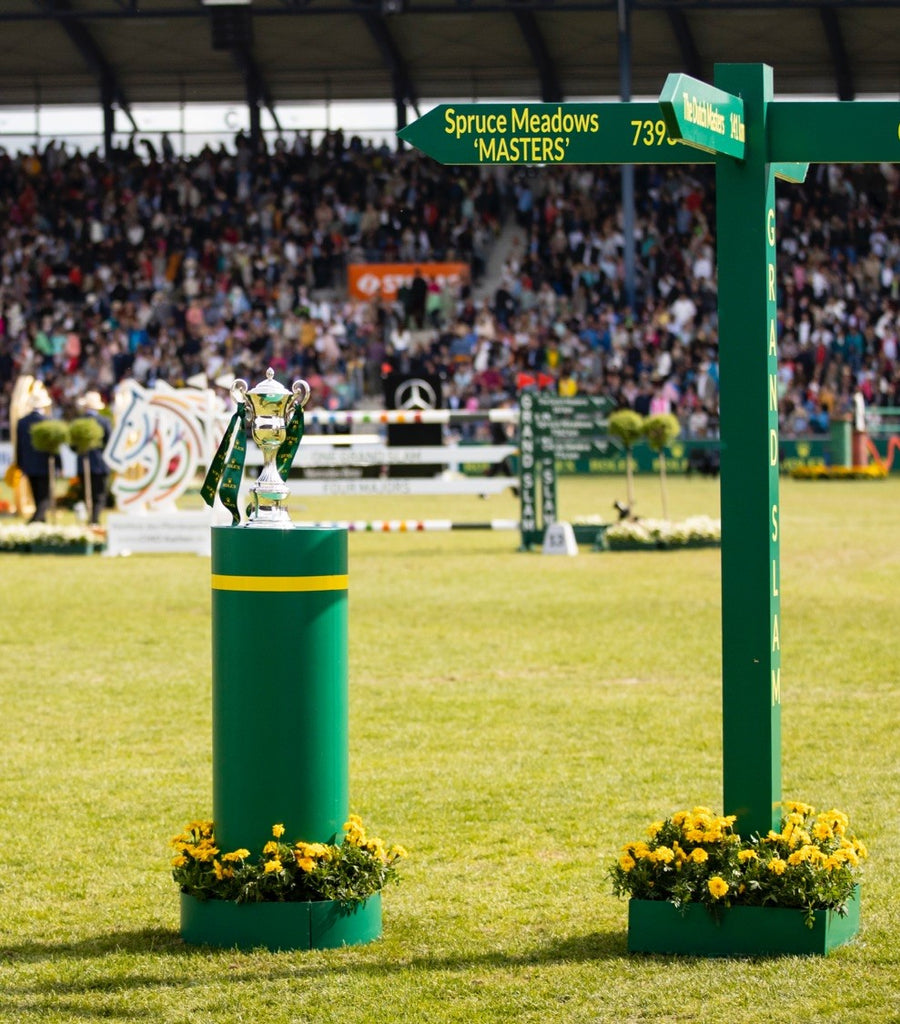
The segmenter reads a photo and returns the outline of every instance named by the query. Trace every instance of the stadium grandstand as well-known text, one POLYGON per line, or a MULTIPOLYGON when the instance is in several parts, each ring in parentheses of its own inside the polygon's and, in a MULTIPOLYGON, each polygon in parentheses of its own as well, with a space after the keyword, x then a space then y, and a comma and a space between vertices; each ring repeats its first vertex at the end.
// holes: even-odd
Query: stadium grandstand
MULTIPOLYGON (((711 167, 443 167, 381 134, 314 126, 311 109, 340 101, 392 101, 397 130, 442 99, 512 98, 546 102, 656 95, 668 72, 712 78, 714 63, 764 61, 775 68, 776 92, 850 99, 898 93, 900 25, 892 5, 855 3, 485 2, 481 0, 356 0, 189 3, 185 0, 8 0, 0 12, 5 51, 0 74, 0 140, 26 142, 0 153, 0 212, 4 241, 0 270, 0 436, 7 436, 14 380, 25 373, 43 381, 64 413, 88 390, 108 398, 126 375, 146 384, 239 376, 258 380, 266 366, 313 381, 318 400, 333 409, 380 402, 386 372, 436 375, 448 405, 477 410, 513 400, 521 385, 537 381, 561 394, 607 394, 618 407, 676 412, 688 437, 716 437, 718 409, 714 174, 711 167), (40 131, 41 110, 91 105, 100 117, 95 145, 65 143, 40 131), (242 105, 236 129, 193 150, 184 111, 209 102, 242 105), (373 290, 350 278, 351 267, 396 264, 423 268, 373 290)), ((850 412, 859 394, 868 407, 900 407, 900 175, 894 165, 815 166, 803 184, 777 186, 781 426, 785 437, 827 433, 830 417, 850 412)))

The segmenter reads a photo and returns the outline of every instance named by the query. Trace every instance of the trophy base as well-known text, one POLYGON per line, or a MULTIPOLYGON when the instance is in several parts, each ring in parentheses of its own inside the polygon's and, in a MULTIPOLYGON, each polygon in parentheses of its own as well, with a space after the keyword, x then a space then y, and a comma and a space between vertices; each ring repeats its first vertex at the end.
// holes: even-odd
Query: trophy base
POLYGON ((287 496, 287 492, 283 495, 262 494, 251 490, 251 507, 248 513, 248 525, 281 527, 292 524, 286 507, 282 503, 287 496))

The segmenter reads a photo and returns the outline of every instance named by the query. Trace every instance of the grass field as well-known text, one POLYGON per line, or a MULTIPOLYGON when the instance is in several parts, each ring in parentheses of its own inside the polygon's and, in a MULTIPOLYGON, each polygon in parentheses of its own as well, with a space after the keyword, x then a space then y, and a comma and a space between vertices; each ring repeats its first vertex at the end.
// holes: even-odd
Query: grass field
MULTIPOLYGON (((350 535, 351 803, 375 832, 410 849, 402 885, 385 893, 384 938, 368 946, 313 953, 241 953, 184 947, 178 936, 178 895, 169 873, 168 838, 189 819, 211 815, 209 565, 203 557, 166 555, 117 559, 2 555, 3 615, 0 624, 0 1021, 7 1022, 341 1022, 763 1022, 830 1021, 857 1024, 900 1020, 900 826, 898 618, 900 614, 900 478, 885 482, 782 482, 783 752, 785 797, 845 810, 869 849, 859 937, 826 958, 723 961, 628 955, 625 904, 611 897, 607 869, 624 841, 640 837, 650 820, 701 802, 721 811, 719 556, 715 550, 546 557, 518 552, 515 533, 350 535)), ((516 517, 513 498, 294 500, 294 518, 516 517)), ((561 481, 562 516, 609 512, 625 481, 581 478, 561 481)), ((718 485, 704 480, 670 480, 670 515, 718 514, 718 485)), ((660 515, 657 481, 638 478, 639 512, 660 515)))

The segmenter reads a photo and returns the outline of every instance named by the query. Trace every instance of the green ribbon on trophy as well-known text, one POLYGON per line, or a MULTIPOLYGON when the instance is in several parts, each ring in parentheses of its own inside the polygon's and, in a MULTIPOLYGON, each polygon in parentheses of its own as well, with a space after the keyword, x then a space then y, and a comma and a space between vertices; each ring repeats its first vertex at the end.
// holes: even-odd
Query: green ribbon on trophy
POLYGON ((245 408, 244 402, 239 402, 209 467, 201 491, 201 495, 208 506, 213 507, 217 490, 224 505, 232 515, 232 524, 237 525, 241 519, 237 504, 238 494, 243 474, 246 448, 245 408), (230 445, 234 434, 234 447, 230 445))
POLYGON ((287 480, 289 471, 304 433, 304 413, 302 407, 298 407, 287 425, 287 436, 279 448, 276 457, 276 467, 279 475, 283 481, 287 480))

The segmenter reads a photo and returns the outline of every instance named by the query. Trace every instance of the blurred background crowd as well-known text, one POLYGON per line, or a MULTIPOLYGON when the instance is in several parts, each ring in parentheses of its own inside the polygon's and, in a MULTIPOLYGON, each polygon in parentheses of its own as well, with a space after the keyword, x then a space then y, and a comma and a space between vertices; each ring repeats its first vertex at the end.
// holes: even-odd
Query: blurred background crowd
MULTIPOLYGON (((476 409, 507 402, 530 383, 564 394, 603 394, 642 413, 675 412, 686 436, 716 436, 718 417, 714 172, 712 166, 635 167, 636 229, 633 288, 627 289, 619 167, 567 166, 532 168, 445 167, 415 153, 376 147, 336 131, 313 143, 305 133, 255 151, 244 136, 190 158, 176 157, 168 145, 131 144, 106 159, 52 144, 23 155, 0 154, 0 437, 8 437, 10 394, 20 374, 43 380, 55 406, 65 415, 90 390, 109 401, 117 381, 131 376, 143 384, 259 380, 270 365, 284 381, 303 376, 313 385, 313 406, 344 408, 380 405, 384 377, 394 371, 433 374, 442 380, 445 405, 476 409), (420 273, 393 298, 350 299, 346 286, 347 265, 364 261, 424 263, 461 260, 471 269, 467 280, 448 286, 420 273)), ((777 184, 780 427, 785 436, 826 433, 832 416, 850 411, 857 392, 868 405, 900 406, 900 171, 892 165, 841 166, 812 166, 805 184, 777 184)))

